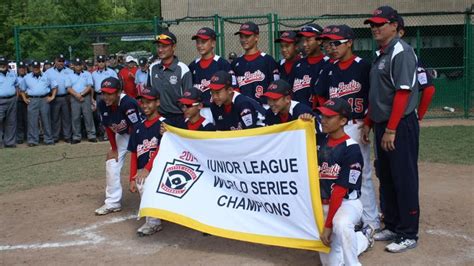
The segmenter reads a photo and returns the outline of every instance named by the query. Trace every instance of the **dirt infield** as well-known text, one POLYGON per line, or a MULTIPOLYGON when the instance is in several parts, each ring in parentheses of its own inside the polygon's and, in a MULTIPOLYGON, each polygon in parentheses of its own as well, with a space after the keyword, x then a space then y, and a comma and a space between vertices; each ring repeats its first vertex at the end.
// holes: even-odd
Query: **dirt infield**
MULTIPOLYGON (((169 222, 165 222, 163 231, 151 237, 140 238, 135 235, 135 230, 143 223, 134 219, 139 203, 138 195, 125 192, 124 208, 122 212, 100 217, 94 216, 93 210, 99 206, 103 199, 104 179, 98 179, 28 190, 0 196, 0 225, 0 265, 23 264, 47 265, 52 264, 108 264, 121 265, 125 264, 218 265, 313 265, 319 263, 319 255, 314 252, 281 248, 248 243, 210 236, 204 238, 201 233, 169 222)), ((473 166, 467 166, 421 163, 421 222, 419 248, 402 254, 389 254, 383 251, 384 243, 378 241, 374 248, 361 256, 361 262, 365 265, 474 265, 474 207, 473 166)))

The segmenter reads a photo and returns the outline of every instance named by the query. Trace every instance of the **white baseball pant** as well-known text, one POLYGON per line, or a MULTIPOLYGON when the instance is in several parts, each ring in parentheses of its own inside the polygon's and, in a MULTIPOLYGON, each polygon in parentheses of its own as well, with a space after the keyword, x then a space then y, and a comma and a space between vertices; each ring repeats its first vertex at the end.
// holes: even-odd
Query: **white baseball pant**
MULTIPOLYGON (((359 199, 355 200, 348 200, 344 199, 340 207, 333 218, 333 229, 331 237, 331 249, 330 253, 324 253, 320 252, 320 259, 323 265, 331 265, 329 266, 338 265, 361 265, 357 257, 368 248, 369 244, 368 240, 364 234, 360 231, 356 232, 354 230, 356 224, 360 221, 362 214, 362 204, 359 199)), ((329 205, 323 205, 324 217, 326 217, 329 209, 329 205)))
POLYGON ((109 208, 116 208, 121 207, 122 190, 121 181, 121 170, 123 166, 127 152, 127 148, 129 140, 129 134, 115 134, 118 154, 118 161, 111 159, 106 161, 106 194, 105 205, 109 208))
POLYGON ((372 179, 372 166, 370 156, 370 144, 362 144, 360 140, 361 140, 361 129, 358 128, 363 125, 363 120, 350 120, 348 124, 344 128, 344 132, 357 142, 358 142, 360 147, 361 151, 363 157, 364 165, 362 173, 362 179, 361 194, 360 201, 362 202, 363 208, 362 221, 364 226, 371 224, 375 229, 380 228, 380 224, 379 213, 374 186, 372 179))

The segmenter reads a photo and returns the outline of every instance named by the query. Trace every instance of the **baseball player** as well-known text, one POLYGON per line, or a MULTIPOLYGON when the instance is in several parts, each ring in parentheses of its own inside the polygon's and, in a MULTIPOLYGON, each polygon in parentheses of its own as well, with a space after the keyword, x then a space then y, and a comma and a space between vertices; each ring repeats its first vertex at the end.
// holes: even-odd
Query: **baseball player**
POLYGON ((20 97, 18 97, 17 106, 17 144, 22 144, 26 138, 27 128, 27 104, 23 100, 21 96, 21 90, 19 86, 22 82, 23 78, 28 74, 28 69, 26 63, 22 61, 20 61, 17 66, 17 80, 18 78, 17 84, 18 84, 17 88, 17 92, 20 97))
POLYGON ((94 124, 92 110, 92 87, 93 83, 92 76, 88 71, 83 71, 83 62, 80 58, 76 58, 73 62, 73 73, 68 76, 68 81, 66 85, 67 91, 72 97, 70 97, 72 128, 73 134, 71 144, 75 144, 80 143, 82 138, 81 114, 83 118, 87 133, 88 142, 97 142, 96 135, 96 130, 94 124))
POLYGON ((8 60, 4 57, 0 56, 0 147, 11 148, 16 147, 16 132, 17 124, 16 126, 17 102, 17 91, 18 81, 16 73, 8 69, 8 60))
POLYGON ((239 31, 233 35, 239 35, 241 47, 245 50, 245 54, 233 60, 231 67, 232 69, 231 74, 235 76, 240 93, 257 101, 262 105, 266 105, 266 98, 261 97, 271 82, 279 79, 279 75, 278 66, 275 60, 269 55, 258 50, 259 28, 254 22, 249 21, 241 25, 239 31))
POLYGON ((382 212, 383 212, 385 228, 376 234, 374 238, 380 241, 394 241, 385 247, 386 251, 395 253, 402 252, 417 247, 420 208, 419 203, 418 151, 419 143, 419 123, 415 110, 418 102, 419 84, 416 79, 417 69, 417 58, 413 48, 398 37, 398 12, 389 6, 382 6, 375 10, 372 17, 366 20, 364 24, 370 24, 372 34, 380 49, 372 66, 370 74, 370 88, 378 88, 369 90, 370 106, 363 130, 363 141, 367 143, 371 125, 373 125, 375 134, 376 165, 377 175, 380 181, 380 192, 383 204, 382 212))
POLYGON ((264 119, 265 109, 256 101, 251 98, 233 90, 232 85, 232 77, 227 71, 217 71, 212 77, 209 87, 211 91, 213 102, 211 105, 211 110, 215 123, 214 121, 217 130, 237 130, 249 128, 254 128, 260 126, 264 126, 264 119))
POLYGON ((321 36, 317 39, 320 39, 322 42, 322 46, 324 50, 325 54, 325 55, 329 57, 329 61, 328 61, 330 64, 335 62, 336 60, 333 55, 333 52, 332 47, 329 43, 329 39, 320 37, 323 35, 328 34, 330 33, 332 29, 335 25, 329 25, 323 28, 323 32, 321 36))
POLYGON ((210 80, 213 74, 220 70, 231 72, 231 65, 224 59, 214 53, 214 51, 216 44, 216 33, 212 29, 205 27, 198 30, 198 32, 191 39, 196 41, 196 47, 200 56, 188 65, 193 79, 193 86, 200 90, 202 92, 201 97, 204 108, 200 109, 202 113, 208 120, 212 121, 212 115, 209 108, 211 103, 211 95, 209 89, 210 80))
POLYGON ((148 70, 149 66, 148 59, 144 57, 143 57, 139 59, 139 68, 135 74, 135 85, 137 89, 138 96, 139 96, 143 93, 142 92, 147 84, 148 76, 148 70))
POLYGON ((121 69, 118 74, 120 80, 122 81, 124 93, 132 97, 132 98, 136 98, 138 94, 137 89, 135 83, 135 74, 137 70, 136 62, 134 58, 131 56, 127 56, 126 59, 126 66, 121 69))
POLYGON ((175 54, 177 39, 175 35, 168 31, 166 31, 155 37, 155 42, 157 46, 159 60, 151 65, 150 68, 147 87, 151 87, 153 89, 158 91, 160 95, 160 106, 159 113, 169 121, 177 122, 182 121, 183 117, 182 111, 177 104, 179 98, 181 98, 185 90, 193 86, 192 83, 192 75, 187 65, 179 61, 175 54))
POLYGON ((55 99, 57 84, 41 73, 41 65, 39 61, 32 61, 32 73, 27 74, 22 80, 20 85, 22 100, 29 106, 27 111, 28 115, 27 122, 28 120, 28 137, 27 139, 29 147, 37 146, 39 142, 39 134, 38 119, 40 116, 44 134, 44 143, 47 145, 54 145, 54 141, 51 130, 50 103, 55 99))
POLYGON ((303 47, 307 56, 297 61, 293 71, 293 75, 291 75, 289 80, 293 87, 293 99, 310 107, 313 107, 314 95, 314 87, 317 80, 322 69, 328 62, 329 58, 324 55, 321 50, 321 40, 317 38, 322 34, 323 28, 316 24, 308 24, 301 28, 297 35, 302 37, 303 47))
POLYGON ((43 73, 45 72, 52 67, 52 63, 47 59, 43 61, 43 67, 42 71, 43 73))
POLYGON ((280 37, 275 40, 275 43, 279 43, 280 45, 281 54, 284 58, 279 61, 279 68, 280 78, 285 80, 290 83, 289 78, 292 74, 295 63, 297 61, 301 58, 298 52, 297 43, 297 36, 296 32, 292 31, 284 31, 280 36, 280 37))
POLYGON ((103 100, 98 103, 98 108, 101 115, 102 123, 106 128, 106 132, 108 136, 111 148, 107 155, 106 168, 106 195, 105 204, 99 208, 95 210, 96 215, 105 215, 114 212, 121 211, 122 187, 120 181, 120 173, 124 163, 131 131, 134 125, 142 121, 141 111, 136 100, 121 92, 121 82, 116 78, 110 77, 103 80, 101 87, 103 100))
POLYGON ((69 103, 67 96, 68 94, 66 85, 68 82, 68 76, 74 72, 72 70, 64 66, 65 58, 63 54, 59 54, 55 60, 54 67, 47 70, 44 74, 50 79, 55 81, 58 86, 56 95, 55 99, 51 103, 51 112, 52 132, 54 141, 58 143, 60 134, 61 132, 65 142, 70 143, 72 135, 71 130, 71 117, 69 103))
MULTIPOLYGON (((134 192, 138 191, 142 196, 144 183, 152 168, 154 159, 158 153, 160 142, 162 136, 160 132, 161 125, 164 118, 159 115, 158 110, 160 102, 158 91, 145 88, 139 97, 142 109, 147 119, 135 124, 131 133, 127 149, 131 152, 130 171, 130 191, 134 192)), ((162 230, 161 220, 156 218, 146 217, 146 221, 137 231, 138 236, 148 236, 153 234, 162 230)))
POLYGON ((323 132, 328 134, 327 138, 318 139, 318 153, 319 175, 324 215, 326 220, 323 231, 320 236, 322 242, 331 248, 330 254, 320 253, 320 258, 323 265, 361 265, 357 256, 373 245, 374 241, 373 237, 375 230, 370 226, 356 232, 354 228, 362 217, 362 204, 359 199, 361 194, 362 172, 364 162, 357 142, 344 132, 344 127, 350 119, 352 111, 347 101, 341 98, 336 98, 327 101, 323 106, 317 108, 322 116, 321 120, 323 132))
POLYGON ((201 116, 201 111, 204 106, 202 98, 201 99, 202 92, 196 88, 192 87, 185 91, 182 98, 179 99, 179 104, 184 114, 185 119, 183 125, 179 127, 191 130, 206 131, 215 131, 215 127, 212 121, 210 121, 205 117, 201 116))
POLYGON ((360 200, 363 206, 363 212, 362 221, 364 226, 371 226, 376 229, 380 229, 379 212, 377 207, 375 191, 372 179, 372 175, 370 153, 370 145, 366 144, 360 143, 361 135, 360 129, 363 125, 363 120, 366 115, 368 107, 368 97, 370 85, 369 76, 371 64, 365 60, 353 54, 353 45, 355 38, 353 30, 348 25, 337 25, 332 27, 331 31, 321 35, 321 38, 326 39, 332 49, 331 53, 336 61, 325 68, 326 77, 323 82, 323 75, 317 83, 316 88, 317 94, 329 99, 333 99, 338 98, 346 100, 352 108, 351 119, 344 127, 344 131, 354 140, 358 142, 364 161, 364 166, 362 174, 362 193, 360 200))

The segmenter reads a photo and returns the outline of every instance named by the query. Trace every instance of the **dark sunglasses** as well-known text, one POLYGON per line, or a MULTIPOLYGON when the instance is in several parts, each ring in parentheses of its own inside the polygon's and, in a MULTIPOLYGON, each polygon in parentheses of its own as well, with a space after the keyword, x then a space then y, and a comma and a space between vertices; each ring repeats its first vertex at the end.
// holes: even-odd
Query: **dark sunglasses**
POLYGON ((105 60, 97 60, 98 63, 105 63, 105 60))
POLYGON ((371 28, 379 28, 387 24, 389 24, 389 22, 384 22, 386 23, 371 23, 369 24, 371 28))

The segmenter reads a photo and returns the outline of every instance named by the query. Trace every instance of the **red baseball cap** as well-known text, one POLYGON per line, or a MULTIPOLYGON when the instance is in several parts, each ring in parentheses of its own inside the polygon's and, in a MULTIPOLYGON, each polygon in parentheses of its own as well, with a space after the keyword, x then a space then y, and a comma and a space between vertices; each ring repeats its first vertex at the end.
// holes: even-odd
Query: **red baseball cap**
POLYGON ((212 90, 219 90, 225 87, 226 86, 230 86, 232 83, 232 78, 230 74, 227 72, 222 70, 217 72, 211 77, 209 88, 212 90))
POLYGON ((382 6, 373 11, 373 15, 371 18, 364 20, 364 24, 374 23, 375 24, 379 24, 393 22, 398 22, 398 18, 399 16, 397 10, 396 10, 389 6, 382 6))
POLYGON ((111 77, 104 79, 101 84, 101 91, 107 93, 111 94, 116 92, 121 89, 121 84, 120 82, 117 78, 111 77))

